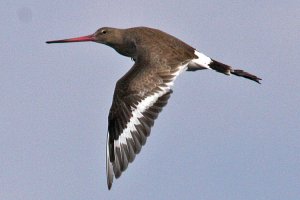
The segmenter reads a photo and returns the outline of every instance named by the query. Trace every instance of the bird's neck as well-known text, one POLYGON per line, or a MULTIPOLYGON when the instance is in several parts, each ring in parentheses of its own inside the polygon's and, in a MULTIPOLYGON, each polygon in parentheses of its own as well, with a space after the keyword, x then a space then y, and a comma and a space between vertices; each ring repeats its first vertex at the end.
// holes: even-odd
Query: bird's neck
POLYGON ((134 43, 132 42, 127 41, 123 41, 119 43, 110 44, 106 44, 109 46, 113 48, 120 54, 124 56, 134 58, 136 55, 136 47, 134 43))

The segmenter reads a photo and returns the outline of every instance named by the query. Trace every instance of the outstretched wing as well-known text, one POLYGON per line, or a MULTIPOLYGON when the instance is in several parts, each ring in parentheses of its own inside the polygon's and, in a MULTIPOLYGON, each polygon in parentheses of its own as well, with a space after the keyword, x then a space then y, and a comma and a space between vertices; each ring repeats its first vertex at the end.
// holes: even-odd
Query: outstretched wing
POLYGON ((150 134, 151 128, 154 124, 154 121, 158 116, 162 109, 167 103, 172 91, 170 87, 180 72, 186 69, 186 65, 180 66, 173 69, 165 69, 165 71, 160 71, 156 68, 147 66, 139 66, 135 64, 128 73, 117 82, 114 94, 113 100, 108 119, 108 127, 106 157, 106 167, 108 188, 111 188, 114 176, 117 178, 121 176, 122 172, 125 171, 129 163, 133 162, 135 156, 139 153, 147 138, 150 134))

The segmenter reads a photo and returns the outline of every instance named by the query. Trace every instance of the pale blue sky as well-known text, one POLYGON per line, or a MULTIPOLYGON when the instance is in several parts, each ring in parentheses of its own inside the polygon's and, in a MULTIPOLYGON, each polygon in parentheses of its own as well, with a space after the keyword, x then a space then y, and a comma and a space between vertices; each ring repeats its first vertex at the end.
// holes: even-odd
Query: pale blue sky
POLYGON ((300 1, 200 1, 149 0, 137 1, 64 1, 50 0, 43 1, 25 0, 2 2, 0 9, 1 43, 0 68, 0 200, 45 200, 120 199, 124 200, 149 199, 261 200, 300 199, 300 55, 300 1), (103 26, 126 28, 140 25, 159 28, 183 40, 199 50, 215 59, 258 75, 263 79, 262 85, 237 77, 229 77, 210 71, 202 71, 182 74, 175 82, 174 91, 169 103, 160 115, 144 148, 120 179, 115 180, 111 191, 107 191, 105 169, 105 145, 108 113, 112 100, 115 83, 134 64, 131 60, 118 54, 111 48, 95 43, 85 43, 46 45, 45 41, 89 34, 103 26))

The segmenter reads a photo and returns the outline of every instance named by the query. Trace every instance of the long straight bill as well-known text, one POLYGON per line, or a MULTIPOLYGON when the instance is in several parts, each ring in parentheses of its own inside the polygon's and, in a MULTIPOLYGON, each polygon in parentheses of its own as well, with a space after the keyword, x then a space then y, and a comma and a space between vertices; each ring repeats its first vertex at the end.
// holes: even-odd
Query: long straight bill
POLYGON ((93 34, 85 36, 84 36, 72 38, 59 40, 46 41, 47 44, 56 43, 62 43, 77 42, 95 41, 95 38, 93 34))

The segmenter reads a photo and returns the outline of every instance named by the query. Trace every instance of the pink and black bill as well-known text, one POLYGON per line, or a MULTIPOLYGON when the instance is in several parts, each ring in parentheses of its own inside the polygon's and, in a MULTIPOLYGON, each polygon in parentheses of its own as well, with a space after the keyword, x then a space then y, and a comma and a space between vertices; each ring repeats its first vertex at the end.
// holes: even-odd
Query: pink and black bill
POLYGON ((76 42, 80 42, 95 41, 95 38, 93 34, 85 36, 84 36, 72 38, 59 40, 46 41, 47 44, 56 43, 67 43, 76 42))

